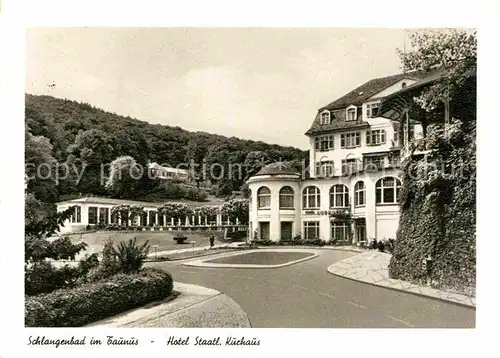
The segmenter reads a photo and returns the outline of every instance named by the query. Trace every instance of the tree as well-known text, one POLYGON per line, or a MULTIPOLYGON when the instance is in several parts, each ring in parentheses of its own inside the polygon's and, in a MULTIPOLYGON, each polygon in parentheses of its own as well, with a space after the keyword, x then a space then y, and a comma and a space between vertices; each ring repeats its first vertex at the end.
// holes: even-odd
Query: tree
POLYGON ((111 208, 111 213, 112 215, 116 214, 120 219, 123 225, 124 222, 126 227, 127 225, 128 227, 129 220, 133 220, 137 217, 141 216, 144 212, 144 208, 139 206, 122 205, 118 205, 111 208))
POLYGON ((475 103, 476 33, 465 30, 450 30, 434 32, 416 32, 411 35, 413 50, 401 56, 406 68, 425 71, 436 68, 442 75, 422 89, 415 99, 415 104, 423 110, 425 120, 442 116, 443 101, 449 106, 452 115, 449 123, 431 123, 426 137, 409 148, 429 151, 426 156, 411 155, 403 162, 400 195, 401 210, 396 242, 389 266, 390 277, 421 283, 428 283, 437 288, 459 290, 467 294, 474 294, 476 279, 476 259, 475 255, 476 241, 476 175, 475 171, 476 157, 476 107, 475 103))
POLYGON ((236 198, 225 202, 222 206, 221 211, 223 214, 228 216, 230 220, 234 222, 237 218, 241 224, 247 224, 249 220, 249 201, 246 199, 236 199, 236 198))
POLYGON ((136 194, 136 190, 140 187, 140 181, 144 174, 143 172, 144 168, 139 166, 135 160, 135 159, 129 156, 123 156, 115 159, 110 165, 110 173, 105 186, 107 190, 117 197, 124 198, 134 198, 136 194))
POLYGON ((412 48, 407 54, 398 50, 404 67, 409 70, 427 72, 438 69, 444 75, 423 91, 416 100, 420 107, 427 112, 432 112, 441 104, 447 101, 460 104, 461 109, 466 112, 464 117, 475 117, 475 77, 477 69, 477 40, 475 31, 451 29, 447 30, 424 30, 411 32, 409 36, 412 48), (473 78, 474 90, 464 92, 464 88, 470 86, 473 78))
POLYGON ((57 161, 53 156, 53 147, 48 138, 41 136, 35 136, 25 130, 25 175, 29 178, 28 185, 28 190, 34 194, 38 198, 46 202, 53 202, 57 200, 58 194, 55 181, 57 166, 57 161))
POLYGON ((168 219, 172 218, 175 220, 183 220, 187 217, 194 215, 194 210, 186 204, 182 203, 167 203, 157 210, 161 215, 165 215, 168 219))

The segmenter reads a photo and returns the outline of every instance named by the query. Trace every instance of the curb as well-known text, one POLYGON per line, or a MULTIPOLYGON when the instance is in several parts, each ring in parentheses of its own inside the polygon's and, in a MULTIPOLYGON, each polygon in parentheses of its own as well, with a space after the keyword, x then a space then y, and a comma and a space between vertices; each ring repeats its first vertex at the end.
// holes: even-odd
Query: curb
MULTIPOLYGON (((226 297, 233 302, 236 307, 240 310, 246 321, 247 326, 249 326, 245 328, 252 328, 251 322, 247 314, 238 303, 229 296, 217 290, 198 285, 189 284, 180 282, 174 282, 174 289, 182 294, 182 290, 187 290, 187 292, 193 293, 193 290, 202 295, 211 296, 206 300, 208 300, 220 295, 226 297)), ((191 307, 197 304, 197 303, 182 309, 183 310, 189 309, 191 307)))
MULTIPOLYGON (((315 258, 319 256, 319 254, 314 252, 301 250, 303 252, 312 253, 309 256, 292 261, 281 264, 271 265, 247 264, 236 264, 214 263, 207 263, 202 260, 198 260, 191 262, 184 263, 181 265, 192 267, 217 268, 229 268, 252 269, 267 269, 284 267, 288 266, 315 258)), ((264 250, 244 250, 247 252, 243 253, 238 252, 230 255, 226 255, 222 257, 229 257, 241 255, 248 253, 257 252, 263 252, 264 250)), ((279 250, 272 249, 267 249, 267 251, 275 252, 279 250)))
MULTIPOLYGON (((207 256, 221 254, 225 252, 218 252, 216 253, 206 253, 189 257, 181 258, 169 259, 161 260, 157 259, 154 257, 148 258, 148 260, 144 262, 173 262, 187 260, 195 259, 201 257, 207 256)), ((238 251, 243 251, 245 250, 237 247, 235 248, 227 248, 228 253, 229 252, 238 251)))
POLYGON ((416 292, 408 291, 392 287, 385 286, 376 284, 377 283, 368 282, 337 274, 330 271, 330 267, 334 265, 334 263, 327 268, 328 272, 333 275, 338 277, 356 282, 358 282, 380 288, 410 294, 417 296, 428 298, 447 303, 449 303, 464 307, 469 308, 476 310, 476 306, 475 305, 463 303, 434 296, 431 296, 424 294, 416 292))
POLYGON ((290 245, 268 245, 266 246, 258 246, 259 249, 271 248, 294 249, 301 249, 301 248, 305 249, 326 250, 345 251, 349 252, 362 253, 367 252, 365 251, 357 250, 353 248, 346 249, 338 247, 330 246, 324 245, 326 246, 312 246, 290 245))

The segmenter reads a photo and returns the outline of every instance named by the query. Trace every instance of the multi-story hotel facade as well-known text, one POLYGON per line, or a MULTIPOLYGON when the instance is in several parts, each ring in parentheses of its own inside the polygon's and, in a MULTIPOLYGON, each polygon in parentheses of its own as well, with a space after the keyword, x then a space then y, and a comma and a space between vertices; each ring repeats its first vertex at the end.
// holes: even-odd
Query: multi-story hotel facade
POLYGON ((294 169, 278 163, 267 166, 248 180, 250 194, 250 233, 262 240, 290 239, 299 235, 304 239, 334 240, 338 242, 356 243, 395 238, 399 220, 398 196, 401 185, 399 177, 402 152, 408 143, 422 136, 422 127, 418 122, 397 120, 381 117, 378 110, 384 98, 411 87, 417 86, 429 77, 416 73, 379 78, 369 81, 331 103, 319 109, 310 128, 306 133, 310 140, 309 167, 300 173, 294 169))

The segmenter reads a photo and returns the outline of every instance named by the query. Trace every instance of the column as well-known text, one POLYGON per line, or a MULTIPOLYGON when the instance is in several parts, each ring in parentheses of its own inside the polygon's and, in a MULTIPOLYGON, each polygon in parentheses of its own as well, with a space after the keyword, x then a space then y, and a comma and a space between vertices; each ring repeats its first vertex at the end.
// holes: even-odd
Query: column
POLYGON ((88 226, 88 205, 81 205, 81 224, 86 226, 87 224, 88 226))
POLYGON ((200 226, 202 225, 202 219, 201 215, 198 215, 198 224, 197 222, 198 226, 200 226))
POLYGON ((148 224, 145 226, 149 226, 151 224, 150 215, 150 211, 148 210, 146 210, 147 218, 146 224, 148 224))
POLYGON ((101 210, 100 212, 100 207, 97 207, 97 224, 100 224, 100 214, 101 210))
POLYGON ((350 224, 350 227, 352 235, 351 242, 352 244, 356 244, 357 243, 357 239, 355 229, 355 222, 353 219, 350 224))
POLYGON ((173 216, 171 219, 171 225, 174 226, 175 224, 173 216))
MULTIPOLYGON (((325 241, 331 241, 331 220, 329 215, 319 215, 320 229, 320 238, 325 241)), ((329 192, 330 188, 330 184, 324 184, 326 185, 319 186, 321 191, 320 193, 321 199, 320 207, 320 211, 328 211, 330 207, 329 192)))
POLYGON ((222 226, 222 215, 223 214, 217 213, 216 220, 216 225, 218 226, 222 226))
POLYGON ((270 229, 269 238, 272 241, 278 242, 281 238, 281 225, 280 221, 279 200, 279 191, 282 185, 272 185, 270 183, 265 185, 267 185, 271 191, 271 204, 269 224, 270 229))
POLYGON ((366 186, 366 207, 365 211, 366 225, 366 235, 368 243, 370 243, 372 239, 376 238, 376 199, 375 190, 376 176, 373 180, 367 177, 364 181, 366 186))
POLYGON ((208 219, 206 215, 204 219, 205 219, 205 226, 209 225, 208 224, 208 219))

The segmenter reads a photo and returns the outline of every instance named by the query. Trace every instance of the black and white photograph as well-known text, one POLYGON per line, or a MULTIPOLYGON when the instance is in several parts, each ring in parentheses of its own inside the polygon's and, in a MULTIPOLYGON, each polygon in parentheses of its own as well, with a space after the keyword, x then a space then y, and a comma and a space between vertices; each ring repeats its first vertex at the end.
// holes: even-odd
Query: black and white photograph
POLYGON ((102 4, 101 9, 81 3, 33 3, 23 22, 4 17, 16 7, 9 0, 0 7, 0 43, 2 47, 0 82, 4 174, 0 204, 5 246, 0 261, 4 291, 0 316, 6 328, 0 338, 0 357, 197 356, 215 357, 288 356, 412 356, 447 357, 493 356, 498 319, 495 257, 500 249, 496 239, 496 95, 497 55, 488 51, 493 35, 486 29, 494 10, 481 22, 479 9, 439 4, 383 5, 329 4, 321 1, 283 7, 273 4, 233 4, 167 5, 148 8, 146 4, 102 4))
POLYGON ((75 28, 39 28, 27 30, 27 65, 25 109, 25 259, 26 327, 144 327, 377 328, 458 328, 475 326, 476 244, 476 93, 477 37, 475 29, 345 29, 75 28))

